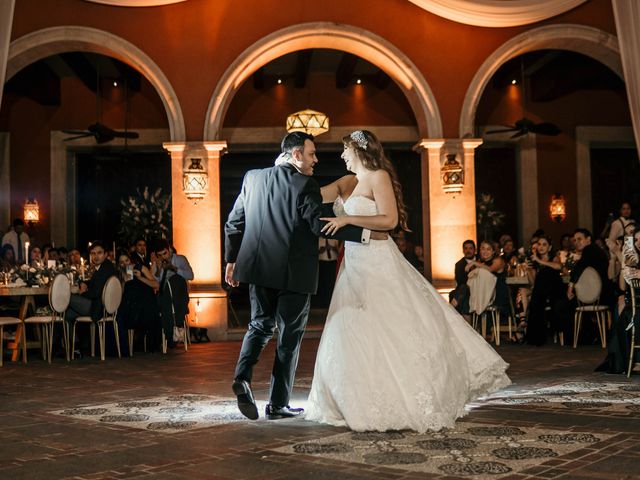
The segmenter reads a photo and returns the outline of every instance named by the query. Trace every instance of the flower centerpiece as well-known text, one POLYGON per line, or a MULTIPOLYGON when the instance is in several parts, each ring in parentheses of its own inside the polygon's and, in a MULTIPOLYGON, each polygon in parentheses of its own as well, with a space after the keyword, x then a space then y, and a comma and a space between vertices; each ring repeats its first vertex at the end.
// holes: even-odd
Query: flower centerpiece
POLYGON ((121 209, 119 237, 122 243, 126 245, 132 245, 138 237, 142 237, 148 240, 151 239, 170 238, 171 232, 171 195, 162 194, 162 188, 158 188, 152 193, 147 185, 143 190, 136 189, 136 195, 130 196, 126 199, 121 199, 121 209))
POLYGON ((47 286, 57 274, 69 274, 75 269, 64 264, 59 264, 55 267, 46 267, 41 263, 34 263, 30 265, 25 264, 12 268, 9 272, 9 281, 16 286, 25 286, 29 287, 36 286, 47 286))

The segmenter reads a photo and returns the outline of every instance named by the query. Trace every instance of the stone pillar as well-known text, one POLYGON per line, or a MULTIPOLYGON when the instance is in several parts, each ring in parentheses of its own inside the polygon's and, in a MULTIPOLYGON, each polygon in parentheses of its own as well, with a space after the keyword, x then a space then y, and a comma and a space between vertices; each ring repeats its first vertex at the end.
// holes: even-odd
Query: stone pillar
POLYGON ((474 149, 482 143, 482 139, 424 139, 416 147, 422 151, 422 183, 424 222, 430 226, 425 229, 425 254, 429 253, 432 282, 436 288, 445 289, 454 287, 454 264, 462 256, 462 244, 465 239, 476 239, 476 215, 474 149), (454 194, 445 192, 442 187, 442 177, 441 170, 446 154, 456 154, 456 160, 462 164, 464 175, 464 182, 461 192, 454 194))
POLYGON ((227 145, 223 140, 215 142, 171 142, 162 144, 170 153, 172 166, 172 196, 173 242, 178 252, 185 255, 193 267, 195 279, 190 284, 190 325, 209 329, 210 339, 225 340, 227 333, 227 295, 222 286, 222 257, 220 194, 220 159, 227 145), (205 197, 196 204, 185 196, 183 189, 183 171, 191 164, 191 158, 199 158, 208 176, 209 189, 205 197))
POLYGON ((11 36, 12 23, 15 5, 15 0, 4 0, 0 2, 0 105, 2 101, 2 96, 5 80, 7 61, 11 36))

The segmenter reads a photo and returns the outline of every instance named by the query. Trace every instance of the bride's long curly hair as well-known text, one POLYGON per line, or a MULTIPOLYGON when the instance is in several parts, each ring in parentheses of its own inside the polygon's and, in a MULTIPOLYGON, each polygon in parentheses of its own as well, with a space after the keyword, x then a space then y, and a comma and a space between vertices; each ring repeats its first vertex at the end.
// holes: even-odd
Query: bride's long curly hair
POLYGON ((410 232, 407 222, 408 217, 405 204, 403 200, 402 186, 399 181, 394 166, 386 156, 379 140, 373 133, 367 130, 358 130, 342 138, 344 146, 353 148, 364 167, 370 170, 384 170, 390 175, 397 205, 398 217, 398 228, 405 231, 410 232))

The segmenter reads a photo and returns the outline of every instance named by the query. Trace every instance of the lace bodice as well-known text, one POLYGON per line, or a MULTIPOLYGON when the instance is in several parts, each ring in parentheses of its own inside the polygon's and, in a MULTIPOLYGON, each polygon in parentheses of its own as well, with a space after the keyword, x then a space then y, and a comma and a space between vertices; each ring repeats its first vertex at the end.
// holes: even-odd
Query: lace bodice
POLYGON ((350 196, 345 202, 339 196, 335 201, 333 207, 334 214, 337 216, 350 215, 372 216, 378 214, 377 207, 375 201, 364 196, 360 195, 350 196))

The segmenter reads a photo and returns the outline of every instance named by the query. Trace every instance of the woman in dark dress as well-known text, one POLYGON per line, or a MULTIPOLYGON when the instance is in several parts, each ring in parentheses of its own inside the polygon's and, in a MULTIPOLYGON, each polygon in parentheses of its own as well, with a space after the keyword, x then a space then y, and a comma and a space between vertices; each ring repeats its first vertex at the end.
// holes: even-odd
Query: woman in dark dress
POLYGON ((493 305, 499 308, 502 316, 506 317, 510 314, 509 291, 506 283, 507 271, 507 267, 503 259, 499 256, 491 242, 485 241, 480 242, 479 253, 479 259, 469 262, 466 268, 467 272, 474 268, 482 268, 491 272, 497 279, 495 290, 496 292, 493 305))
POLYGON ((560 273, 562 266, 558 257, 553 255, 550 239, 542 235, 538 240, 531 256, 531 266, 529 273, 532 278, 533 287, 529 307, 527 322, 527 332, 526 339, 528 344, 540 346, 547 341, 547 323, 550 322, 554 331, 562 331, 561 313, 563 310, 558 303, 566 297, 566 291, 560 273))
POLYGON ((119 265, 122 277, 125 281, 122 302, 118 314, 123 326, 127 330, 132 329, 141 331, 146 336, 151 351, 159 349, 161 344, 161 326, 159 318, 158 307, 154 290, 159 288, 158 282, 151 273, 148 267, 140 261, 133 263, 127 253, 119 256, 119 265))

